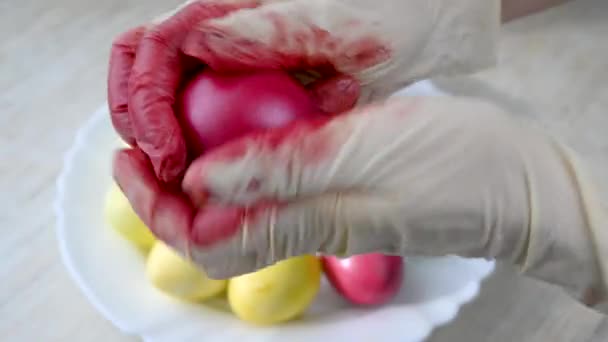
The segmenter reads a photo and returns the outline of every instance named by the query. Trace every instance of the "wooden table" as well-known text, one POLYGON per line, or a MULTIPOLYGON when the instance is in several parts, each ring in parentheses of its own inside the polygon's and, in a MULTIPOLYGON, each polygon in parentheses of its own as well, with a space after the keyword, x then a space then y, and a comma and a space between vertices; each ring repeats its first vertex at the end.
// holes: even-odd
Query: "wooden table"
MULTIPOLYGON (((76 129, 105 99, 105 82, 108 51, 112 37, 132 25, 143 22, 177 4, 178 0, 53 0, 3 0, 0 4, 0 200, 0 254, 0 341, 126 341, 133 338, 121 334, 90 306, 68 277, 59 257, 55 237, 55 224, 51 205, 54 195, 54 180, 60 168, 63 153, 71 143, 76 129)), ((501 49, 501 66, 469 77, 438 80, 439 85, 458 94, 485 97, 508 107, 561 136, 587 159, 596 173, 608 178, 608 52, 608 2, 604 0, 581 0, 547 12, 518 21, 505 28, 501 49)), ((605 317, 572 301, 556 289, 515 275, 509 268, 501 267, 484 285, 480 297, 464 308, 455 322, 438 330, 430 339, 436 342, 519 341, 608 341, 608 323, 605 317)))

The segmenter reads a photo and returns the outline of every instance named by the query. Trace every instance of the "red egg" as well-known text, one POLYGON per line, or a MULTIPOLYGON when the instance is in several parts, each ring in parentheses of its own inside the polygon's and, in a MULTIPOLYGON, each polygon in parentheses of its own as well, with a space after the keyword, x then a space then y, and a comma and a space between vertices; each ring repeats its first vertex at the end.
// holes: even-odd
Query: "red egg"
POLYGON ((322 257, 323 265, 326 276, 333 287, 345 298, 354 304, 363 305, 377 305, 387 302, 397 294, 401 286, 403 278, 403 258, 398 256, 391 256, 373 253, 358 255, 347 258, 340 258, 329 256, 322 257))
POLYGON ((177 111, 180 122, 194 156, 198 156, 205 150, 211 149, 231 140, 256 131, 284 126, 296 120, 318 119, 320 112, 313 103, 305 88, 283 71, 263 71, 240 74, 221 74, 207 68, 189 81, 177 99, 177 111))

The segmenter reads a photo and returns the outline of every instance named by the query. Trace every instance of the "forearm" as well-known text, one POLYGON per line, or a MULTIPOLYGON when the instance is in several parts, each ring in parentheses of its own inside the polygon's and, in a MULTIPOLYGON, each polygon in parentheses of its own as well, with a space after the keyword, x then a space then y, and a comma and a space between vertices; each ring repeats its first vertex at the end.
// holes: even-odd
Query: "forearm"
POLYGON ((562 287, 574 297, 592 306, 595 301, 603 301, 608 299, 608 209, 600 197, 590 175, 586 171, 584 165, 570 149, 558 143, 542 147, 530 148, 528 154, 531 172, 528 178, 531 190, 529 198, 530 211, 529 224, 523 249, 518 250, 516 261, 524 274, 562 287))
POLYGON ((566 2, 571 0, 502 0, 502 18, 503 22, 507 22, 521 17, 541 11, 549 8, 566 2))

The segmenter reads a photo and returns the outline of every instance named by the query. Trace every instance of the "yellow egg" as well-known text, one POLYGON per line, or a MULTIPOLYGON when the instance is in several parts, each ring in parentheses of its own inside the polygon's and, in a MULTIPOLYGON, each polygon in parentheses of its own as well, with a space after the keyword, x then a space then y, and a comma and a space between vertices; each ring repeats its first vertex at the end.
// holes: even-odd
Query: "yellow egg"
POLYGON ((313 301, 319 290, 322 270, 319 258, 308 255, 288 259, 255 272, 230 279, 228 287, 228 300, 232 310, 242 320, 259 325, 269 325, 287 321, 296 318, 306 310, 313 301))
POLYGON ((155 240, 154 236, 145 225, 133 210, 128 200, 117 185, 113 184, 106 197, 105 209, 104 207, 106 221, 118 232, 125 238, 144 251, 150 250, 155 240))
POLYGON ((168 294, 179 299, 189 301, 198 301, 207 299, 217 295, 224 291, 228 282, 227 280, 216 280, 208 278, 206 274, 189 261, 184 258, 177 253, 170 247, 158 240, 149 253, 147 261, 146 270, 148 278, 155 287, 168 294))

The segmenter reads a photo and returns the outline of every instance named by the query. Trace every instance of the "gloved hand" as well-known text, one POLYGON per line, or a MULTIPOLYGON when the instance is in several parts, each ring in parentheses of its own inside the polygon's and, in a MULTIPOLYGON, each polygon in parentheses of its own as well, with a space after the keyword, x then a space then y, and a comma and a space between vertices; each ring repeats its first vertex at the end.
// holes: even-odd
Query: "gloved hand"
POLYGON ((496 107, 473 100, 438 97, 412 97, 366 106, 322 124, 301 124, 240 139, 210 152, 194 162, 186 174, 182 187, 199 206, 197 211, 186 198, 161 190, 143 154, 135 150, 119 152, 116 161, 116 177, 136 211, 158 236, 200 265, 212 276, 222 278, 249 272, 290 256, 318 252, 344 256, 373 252, 392 254, 438 256, 453 254, 468 257, 498 258, 518 265, 524 273, 562 286, 578 298, 589 288, 604 295, 608 245, 606 211, 595 196, 586 176, 569 150, 541 132, 521 126, 496 107))
POLYGON ((180 178, 188 163, 185 140, 173 112, 176 91, 190 72, 204 63, 215 69, 230 71, 265 68, 276 68, 302 72, 317 82, 308 86, 321 109, 333 114, 348 109, 358 100, 361 104, 384 97, 405 84, 430 75, 469 72, 491 64, 495 55, 494 45, 500 21, 500 4, 498 0, 434 0, 430 1, 408 0, 197 0, 191 1, 149 24, 130 30, 117 38, 111 52, 108 85, 109 104, 114 126, 124 140, 132 146, 138 146, 151 160, 157 176, 162 182, 172 182, 180 178))

